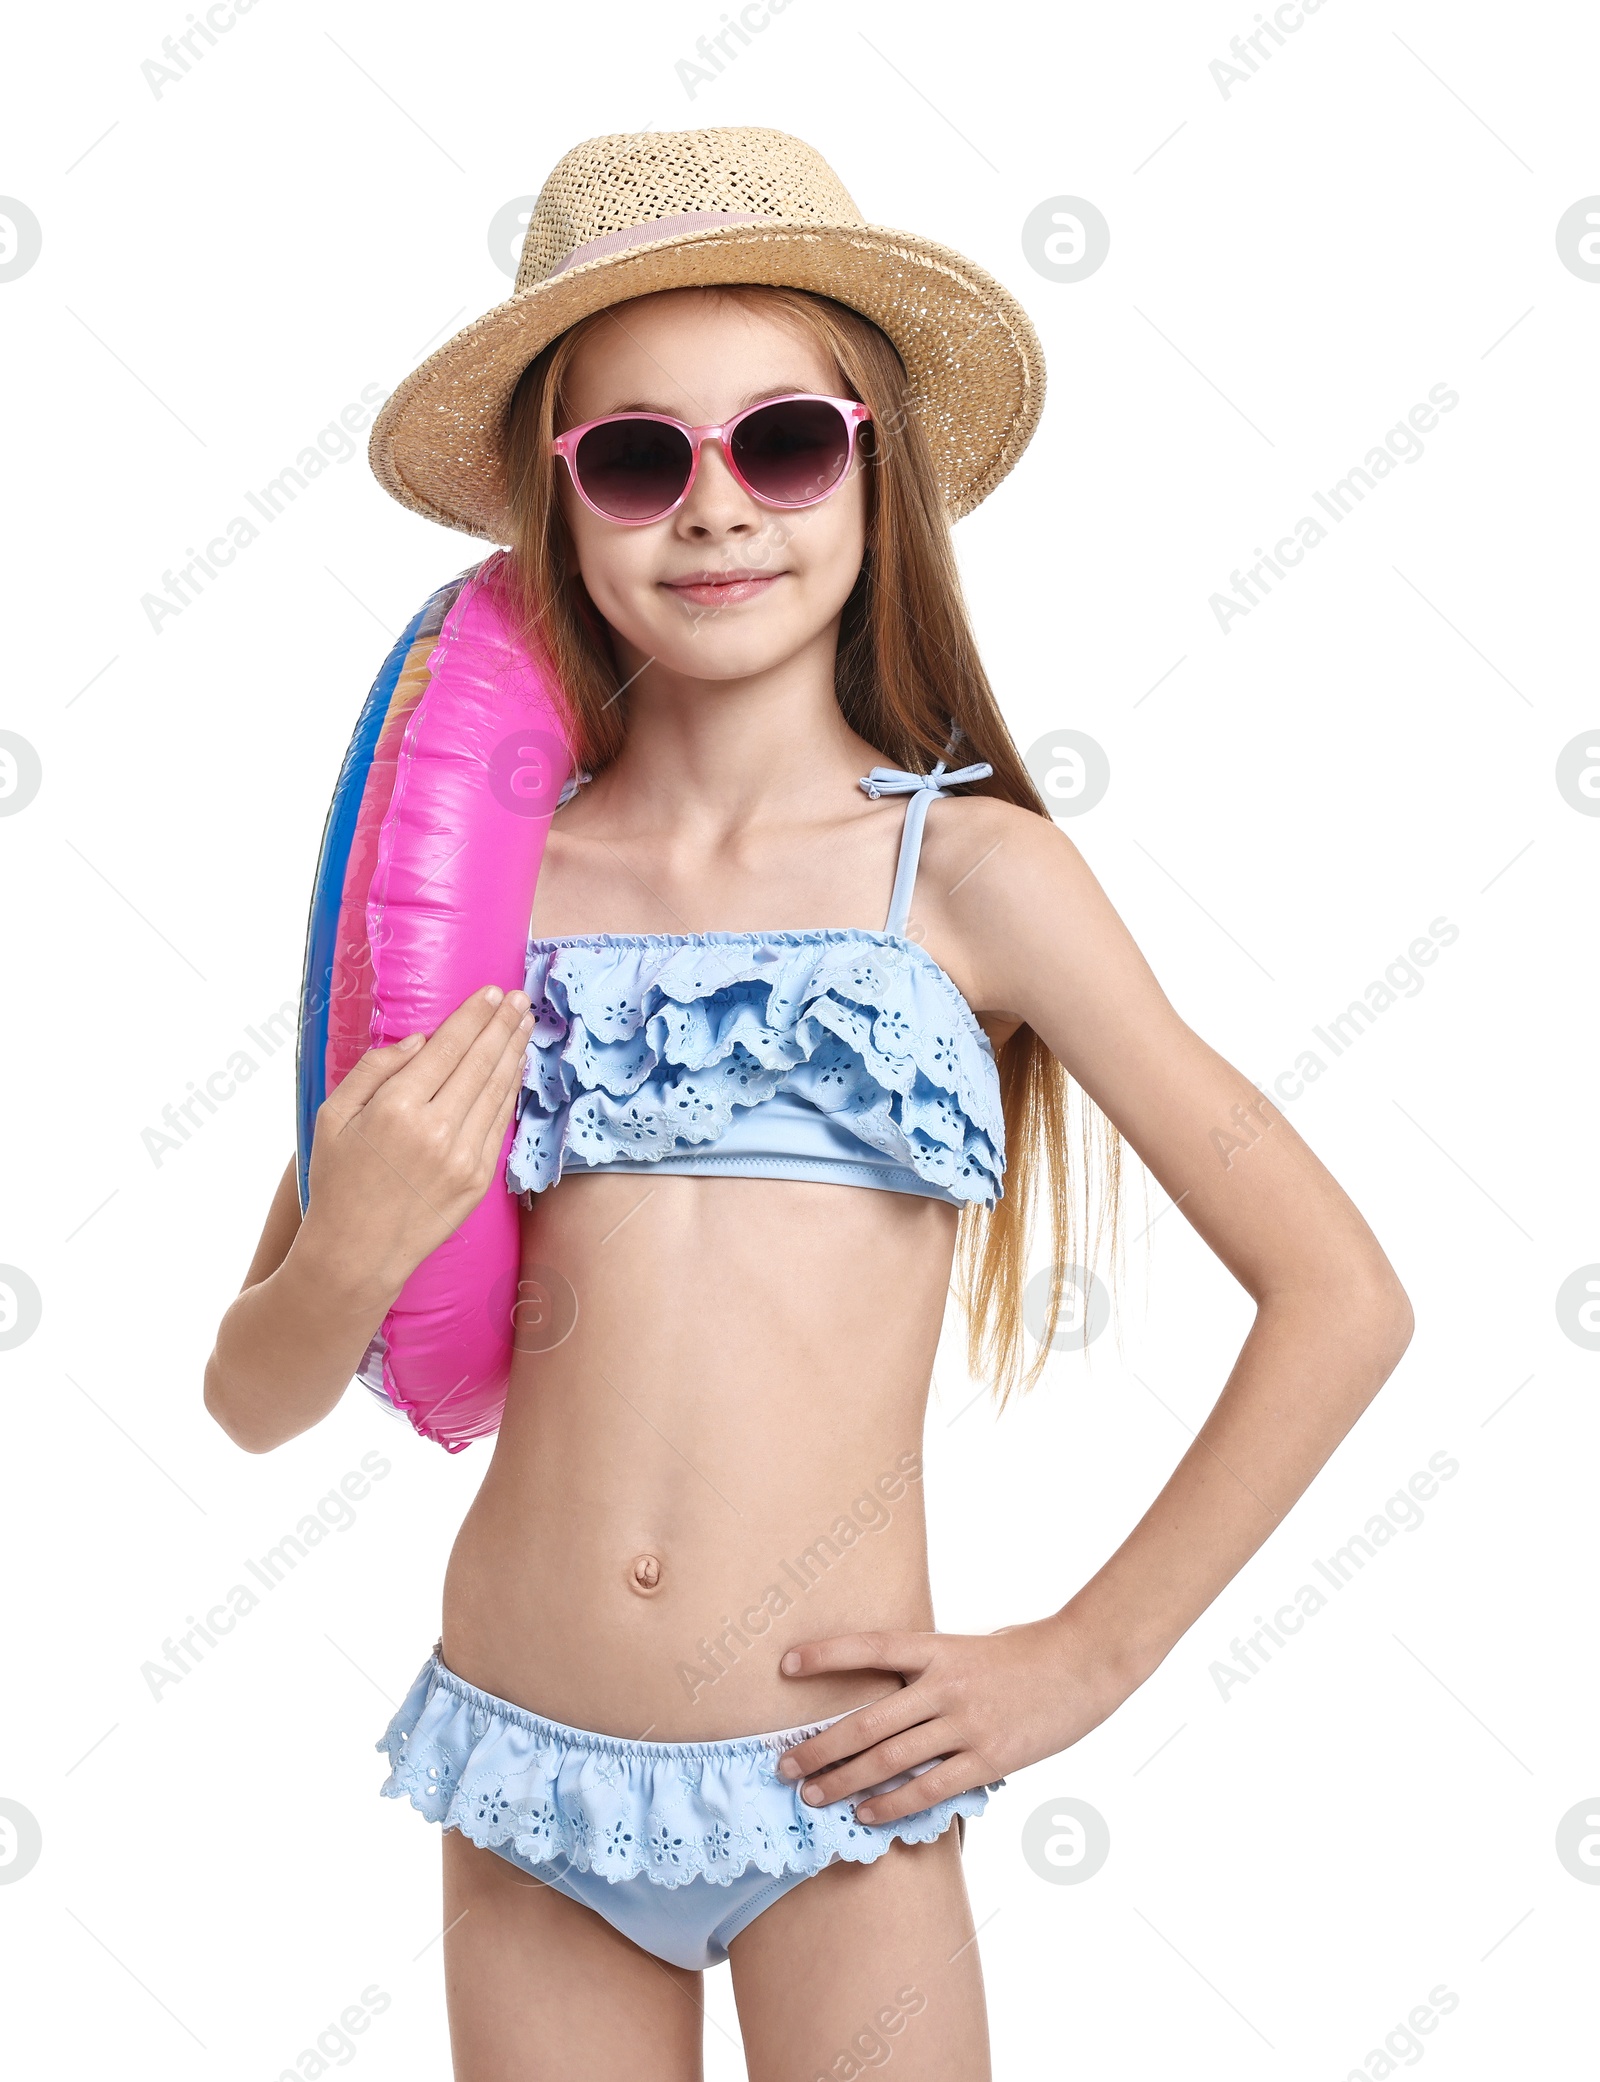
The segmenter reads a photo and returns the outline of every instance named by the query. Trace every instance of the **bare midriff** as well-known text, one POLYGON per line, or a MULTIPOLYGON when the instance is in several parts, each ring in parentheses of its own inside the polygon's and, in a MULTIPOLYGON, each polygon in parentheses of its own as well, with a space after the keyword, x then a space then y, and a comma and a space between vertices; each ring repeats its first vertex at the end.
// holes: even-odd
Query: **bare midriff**
POLYGON ((778 1670, 788 1646, 866 1629, 932 1627, 921 1480, 924 1411, 952 1264, 958 1214, 947 1202, 892 1191, 775 1179, 656 1175, 640 1172, 566 1177, 524 1212, 519 1342, 494 1455, 455 1544, 444 1588, 443 1661, 467 1681, 550 1719, 623 1738, 694 1742, 797 1726, 863 1705, 899 1687, 894 1674, 861 1669, 797 1681, 778 1670))

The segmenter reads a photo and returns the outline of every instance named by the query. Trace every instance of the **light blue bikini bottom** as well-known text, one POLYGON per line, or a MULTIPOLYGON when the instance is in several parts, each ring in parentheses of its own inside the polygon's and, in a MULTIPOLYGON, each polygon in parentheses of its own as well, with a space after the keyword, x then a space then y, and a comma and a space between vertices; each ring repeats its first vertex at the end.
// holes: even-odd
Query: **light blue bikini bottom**
MULTIPOLYGON (((465 1682, 445 1667, 435 1649, 377 1746, 391 1761, 383 1795, 408 1798, 419 1811, 593 1909, 635 1943, 667 1963, 696 1970, 724 1962, 733 1939, 786 1892, 834 1861, 873 1862, 896 1841, 923 1843, 939 1837, 957 1816, 976 1817, 1003 1779, 886 1824, 863 1824, 852 1810, 865 1791, 820 1808, 802 1802, 798 1786, 775 1776, 781 1753, 845 1715, 787 1730, 701 1743, 638 1742, 584 1731, 540 1717, 465 1682)), ((870 1789, 884 1792, 931 1768, 935 1758, 870 1789)))

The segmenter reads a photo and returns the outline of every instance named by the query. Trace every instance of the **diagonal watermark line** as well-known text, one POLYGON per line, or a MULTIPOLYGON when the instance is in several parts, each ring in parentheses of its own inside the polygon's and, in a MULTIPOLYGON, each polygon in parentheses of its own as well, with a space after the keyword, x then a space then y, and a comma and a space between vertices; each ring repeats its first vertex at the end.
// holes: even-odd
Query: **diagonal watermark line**
POLYGON ((1490 1203, 1531 1243, 1535 1241, 1527 1230, 1466 1170, 1464 1166, 1395 1099, 1394 1104, 1421 1134, 1433 1144, 1490 1203))
POLYGON ((1000 170, 922 91, 875 45, 859 30, 858 35, 889 69, 893 70, 912 91, 987 165, 999 175, 1000 170))
POLYGON ((208 980, 193 962, 133 904, 129 898, 70 840, 63 841, 127 906, 159 938, 203 981, 208 980))
POLYGON ((1531 174, 1533 170, 1528 164, 1446 81, 1396 32, 1391 31, 1396 41, 1455 99, 1509 154, 1531 174))
POLYGON ((603 846, 617 863, 687 932, 692 931, 686 919, 654 886, 624 859, 608 841, 600 839, 596 842, 603 846))
POLYGON ((1489 1956, 1527 1921, 1535 1911, 1532 1907, 1507 1930, 1485 1954, 1481 1955, 1480 1963, 1487 1960, 1489 1956))
POLYGON ((419 349, 413 352, 413 361, 426 354, 429 348, 451 328, 467 307, 461 305, 419 349))
POLYGON ((1136 707, 1140 704, 1159 688, 1183 663, 1187 662, 1187 654, 1185 654, 1159 678, 1132 705, 1136 707))
POLYGON ((950 1955, 947 1964, 951 1964, 975 1943, 982 1929, 988 1926, 1002 1911, 1003 1903, 986 1917, 982 1923, 976 1925, 969 1938, 950 1955))
POLYGON ((654 1196, 656 1188, 649 1188, 644 1195, 599 1241, 602 1245, 608 1241, 654 1196))
POLYGON ((392 643, 397 632, 392 631, 382 618, 364 601, 352 589, 331 567, 325 565, 324 569, 359 606, 372 617, 392 643))
POLYGON ((1480 1428, 1484 1428, 1497 1415, 1522 1391, 1535 1376, 1530 1374, 1498 1405, 1481 1421, 1480 1428))
POLYGON ((1157 1223, 1169 1213, 1181 1205, 1182 1200, 1188 1196, 1191 1188, 1168 1202, 1134 1237, 1135 1242, 1144 1240, 1157 1223))
POLYGON ((65 1376, 93 1407, 137 1449, 201 1515, 209 1515, 205 1510, 148 1451, 139 1441, 89 1394, 69 1372, 65 1376))
POLYGON ((170 416, 203 447, 207 446, 204 440, 166 403, 146 380, 142 377, 96 333, 80 315, 69 306, 62 306, 131 377, 143 387, 170 416))
POLYGON ((466 170, 395 98, 328 32, 324 31, 325 36, 372 85, 457 169, 465 174, 466 170))
POLYGON ((1276 2050, 1272 2043, 1234 2003, 1204 1974, 1179 1949, 1143 1912, 1135 1908, 1133 1912, 1141 1918, 1197 1976, 1215 1994, 1272 2050, 1276 2050))
POLYGON ((117 1197, 121 1189, 117 1188, 93 1209, 62 1241, 65 1243, 72 1241, 104 1207, 108 1205, 111 1199, 117 1197))
POLYGON ((1484 359, 1516 329, 1536 307, 1530 306, 1526 312, 1500 335, 1480 357, 1480 361, 1484 359))
POLYGON ((1208 919, 1233 944, 1272 982, 1276 980, 1262 963, 1197 900, 1171 872, 1152 854, 1138 840, 1133 841, 1152 861, 1208 919))
POLYGON ((325 1638, 364 1679, 393 1708, 397 1708, 399 1703, 378 1684, 332 1636, 325 1633, 325 1638))
POLYGON ((1398 567, 1390 566, 1395 572, 1452 631, 1470 649, 1531 709, 1534 705, 1497 665, 1452 622, 1398 567))
POLYGON ((665 1433, 660 1430, 617 1385, 601 1367, 601 1376, 613 1390, 686 1465, 738 1516, 744 1515, 693 1461, 688 1458, 665 1433))
POLYGON ((947 896, 953 896, 1004 844, 1003 840, 994 843, 988 850, 947 892, 947 896))
POLYGON ((948 1429, 975 1404, 990 1392, 986 1385, 977 1390, 945 1424, 948 1429))
POLYGON ((1142 161, 1131 171, 1135 175, 1144 169, 1187 125, 1186 119, 1142 161))
POLYGON ((208 2050, 191 2028, 144 1982, 111 1949, 70 1907, 63 1909, 107 1954, 154 2001, 204 2050, 208 2050))
POLYGON ((640 668, 618 687, 602 706, 608 709, 650 665, 657 661, 653 655, 644 661, 640 668))
POLYGON ((76 169, 83 161, 115 128, 119 127, 119 118, 73 161, 63 172, 63 177, 76 169))
POLYGON ((117 654, 104 666, 62 706, 70 707, 99 680, 110 667, 119 661, 120 654, 117 654))
POLYGON ((1270 448, 1276 445, 1208 375, 1137 306, 1131 306, 1150 328, 1200 376, 1270 448))
POLYGON ((424 889, 456 859, 469 841, 464 841, 458 847, 423 878, 416 886, 414 894, 419 894, 424 889))
POLYGON ((1472 1708, 1446 1685, 1398 1635, 1394 1634, 1396 1641, 1440 1687, 1456 1703, 1530 1776, 1535 1775, 1532 1770, 1488 1725, 1472 1708))
POLYGON ((417 1963, 434 1944, 439 1942, 470 1913, 470 1909, 466 1909, 450 1923, 434 1934, 413 1958, 412 1963, 417 1963))
POLYGON ((439 1412, 467 1385, 471 1378, 470 1372, 460 1377, 457 1382, 433 1403, 429 1413, 430 1421, 437 1418, 439 1412))
POLYGON ((1536 842, 1531 841, 1509 860, 1480 890, 1480 895, 1486 893, 1488 889, 1492 887, 1496 881, 1530 851, 1536 842))
POLYGON ((120 1724, 113 1724, 74 1764, 68 1767, 63 1776, 70 1776, 116 1731, 120 1724))
POLYGON ((1143 1763, 1139 1765, 1131 1775, 1136 1776, 1164 1752, 1165 1748, 1169 1746, 1186 1728, 1188 1723, 1180 1725, 1143 1763))

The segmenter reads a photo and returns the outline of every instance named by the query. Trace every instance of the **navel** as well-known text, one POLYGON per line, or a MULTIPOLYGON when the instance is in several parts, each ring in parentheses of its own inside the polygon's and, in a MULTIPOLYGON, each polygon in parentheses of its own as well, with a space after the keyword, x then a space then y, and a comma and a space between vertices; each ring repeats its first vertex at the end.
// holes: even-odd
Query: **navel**
POLYGON ((660 1560, 655 1555, 646 1553, 636 1556, 627 1566, 626 1577, 629 1587, 641 1595, 650 1595, 659 1588, 662 1572, 660 1560))

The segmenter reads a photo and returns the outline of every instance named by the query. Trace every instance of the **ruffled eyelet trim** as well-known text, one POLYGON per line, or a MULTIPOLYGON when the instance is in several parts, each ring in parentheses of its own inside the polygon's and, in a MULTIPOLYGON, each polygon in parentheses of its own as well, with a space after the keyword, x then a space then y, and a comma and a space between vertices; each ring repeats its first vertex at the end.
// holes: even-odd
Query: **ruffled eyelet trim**
POLYGON ((987 1037, 951 978, 917 944, 898 935, 853 928, 782 932, 580 936, 530 942, 526 985, 534 1015, 507 1178, 511 1191, 542 1191, 560 1178, 567 1163, 647 1162, 718 1140, 738 1107, 754 1106, 782 1089, 816 1106, 838 1126, 957 1201, 991 1205, 1002 1189, 1004 1124, 995 1056, 987 1037))
POLYGON ((498 1700, 459 1679, 434 1656, 425 1666, 377 1747, 389 1755, 392 1770, 381 1790, 486 1849, 509 1846, 532 1864, 563 1856, 575 1867, 619 1882, 643 1874, 656 1884, 674 1888, 699 1879, 725 1885, 751 1867, 773 1875, 814 1872, 836 1859, 872 1863, 896 1841, 922 1843, 941 1836, 957 1815, 976 1818, 1000 1785, 964 1792, 900 1820, 875 1826, 856 1821, 849 1799, 818 1809, 801 1801, 797 1787, 774 1775, 780 1754, 828 1723, 720 1742, 676 1744, 621 1740, 566 1727, 498 1700))

